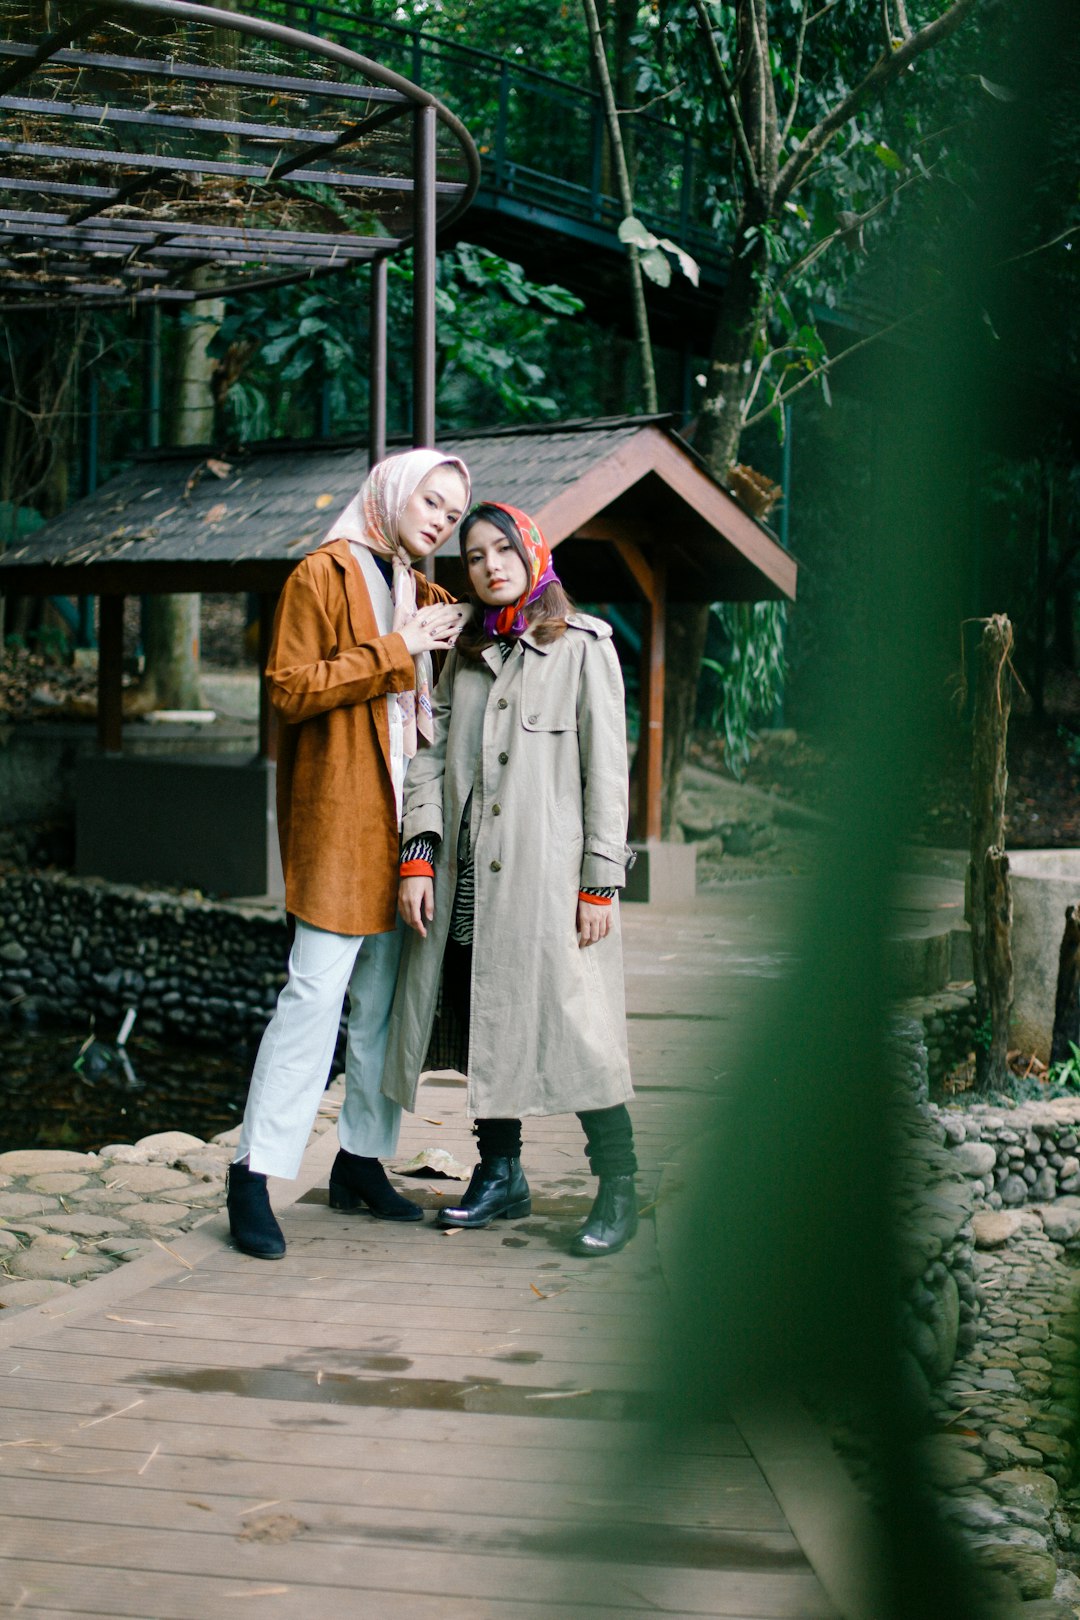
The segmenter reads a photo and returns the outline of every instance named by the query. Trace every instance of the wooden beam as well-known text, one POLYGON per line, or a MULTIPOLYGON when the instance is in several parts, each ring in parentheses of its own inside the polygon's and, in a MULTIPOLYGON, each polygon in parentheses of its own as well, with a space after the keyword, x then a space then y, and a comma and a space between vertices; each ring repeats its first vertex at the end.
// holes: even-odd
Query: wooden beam
POLYGON ((646 602, 652 602, 656 589, 656 583, 654 569, 637 544, 630 540, 614 539, 612 545, 634 580, 646 602))
POLYGON ((265 674, 268 662, 274 622, 279 593, 259 593, 258 644, 259 692, 259 758, 266 760, 276 760, 278 735, 277 716, 270 701, 265 674))
POLYGON ((603 542, 617 542, 621 540, 629 540, 640 547, 650 544, 655 534, 655 528, 645 521, 605 512, 601 512, 578 526, 573 535, 566 538, 603 542))
POLYGON ((639 790, 642 800, 642 821, 646 841, 661 839, 663 768, 665 672, 666 568, 661 558, 652 566, 654 588, 647 605, 648 633, 644 639, 642 663, 643 691, 641 710, 639 746, 646 751, 639 767, 639 790))
POLYGON ((99 597, 98 656, 98 747, 105 753, 119 754, 122 750, 122 731, 123 721, 122 698, 123 634, 124 597, 119 594, 99 597))

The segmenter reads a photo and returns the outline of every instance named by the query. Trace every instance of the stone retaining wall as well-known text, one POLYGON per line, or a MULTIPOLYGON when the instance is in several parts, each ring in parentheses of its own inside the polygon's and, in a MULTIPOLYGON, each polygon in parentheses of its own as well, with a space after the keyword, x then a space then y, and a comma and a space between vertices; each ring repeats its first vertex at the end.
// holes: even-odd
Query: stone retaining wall
POLYGON ((246 1048, 259 1038, 283 980, 289 940, 283 912, 49 874, 0 876, 0 1010, 17 1008, 43 1019, 88 1022, 91 1015, 111 1026, 131 1006, 138 1012, 140 1033, 246 1048))
POLYGON ((918 1020, 922 1026, 927 1052, 929 1081, 937 1088, 945 1076, 958 1065, 964 1062, 974 1049, 976 1041, 975 986, 968 982, 954 982, 934 994, 908 1000, 903 1003, 904 1014, 918 1020))

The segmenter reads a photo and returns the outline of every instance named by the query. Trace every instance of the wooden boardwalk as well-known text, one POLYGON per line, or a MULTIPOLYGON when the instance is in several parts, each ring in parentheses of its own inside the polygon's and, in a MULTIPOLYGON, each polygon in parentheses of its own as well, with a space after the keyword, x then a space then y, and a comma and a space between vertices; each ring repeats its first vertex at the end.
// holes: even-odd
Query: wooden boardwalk
MULTIPOLYGON (((430 1223, 405 1228, 328 1210, 324 1182, 336 1142, 330 1130, 309 1150, 299 1199, 281 1212, 290 1252, 276 1265, 245 1258, 226 1244, 217 1215, 174 1247, 88 1284, 74 1297, 0 1323, 0 1613, 196 1620, 247 1614, 284 1620, 540 1620, 544 1617, 723 1616, 733 1620, 825 1620, 836 1615, 745 1439, 731 1422, 713 1422, 662 1446, 648 1424, 657 1357, 665 1355, 662 1269, 654 1217, 624 1254, 599 1263, 572 1259, 565 1239, 592 1196, 576 1119, 527 1121, 526 1163, 535 1198, 532 1217, 477 1233, 440 1234, 430 1223)), ((773 967, 767 910, 730 939, 721 897, 680 913, 627 911, 628 980, 643 1204, 649 1205, 678 1155, 680 1096, 721 1083, 724 1019, 736 1018, 745 984, 773 967), (715 1006, 717 964, 726 965, 724 1007, 715 1006)), ((474 1157, 460 1084, 445 1078, 421 1091, 422 1114, 406 1124, 400 1156, 438 1145, 469 1165, 474 1157)), ((413 1185, 431 1209, 461 1186, 432 1178, 413 1185)))

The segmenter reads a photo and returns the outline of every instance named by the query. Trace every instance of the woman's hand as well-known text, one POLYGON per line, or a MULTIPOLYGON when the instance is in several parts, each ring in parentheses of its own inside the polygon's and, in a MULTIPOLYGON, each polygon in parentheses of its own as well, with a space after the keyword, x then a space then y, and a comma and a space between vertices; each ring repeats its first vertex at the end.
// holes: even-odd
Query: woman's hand
POLYGON ((398 632, 404 641, 411 657, 423 652, 445 651, 453 646, 469 613, 468 608, 455 604, 440 603, 426 607, 398 632))
POLYGON ((611 926, 611 905, 599 906, 579 898, 577 908, 577 931, 579 947, 583 948, 599 941, 609 933, 611 926))
POLYGON ((423 875, 401 878, 399 886, 398 909, 403 920, 423 938, 427 938, 427 930, 424 925, 425 921, 431 922, 435 916, 434 901, 434 883, 432 878, 423 875))

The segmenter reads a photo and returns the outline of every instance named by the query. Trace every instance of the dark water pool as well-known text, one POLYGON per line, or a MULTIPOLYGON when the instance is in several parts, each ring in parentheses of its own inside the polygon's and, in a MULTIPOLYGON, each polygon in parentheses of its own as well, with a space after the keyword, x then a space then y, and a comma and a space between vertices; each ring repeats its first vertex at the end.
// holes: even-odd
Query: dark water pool
POLYGON ((92 1150, 110 1142, 133 1141, 152 1132, 179 1129, 206 1139, 237 1124, 242 1115, 250 1067, 245 1059, 192 1047, 168 1046, 133 1033, 125 1046, 135 1084, 118 1061, 109 1061, 116 1048, 112 1042, 84 1053, 81 1073, 73 1067, 87 1038, 87 1030, 50 1027, 35 1029, 0 1024, 0 1150, 35 1147, 92 1150))

